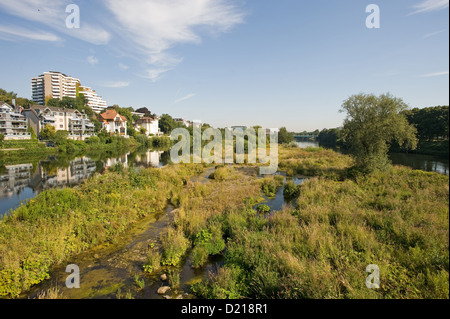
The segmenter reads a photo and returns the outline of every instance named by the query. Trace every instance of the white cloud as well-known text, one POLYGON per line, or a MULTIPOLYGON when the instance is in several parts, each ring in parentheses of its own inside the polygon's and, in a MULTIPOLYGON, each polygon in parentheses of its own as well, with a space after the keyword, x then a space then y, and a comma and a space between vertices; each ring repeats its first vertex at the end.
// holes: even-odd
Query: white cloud
POLYGON ((150 69, 146 70, 145 74, 141 74, 141 78, 142 77, 149 79, 153 82, 155 82, 159 79, 161 75, 173 69, 174 68, 160 68, 156 69, 150 69))
POLYGON ((446 29, 444 29, 442 30, 430 33, 427 34, 422 37, 424 38, 429 38, 439 34, 446 31, 446 29))
POLYGON ((119 68, 123 70, 128 70, 129 68, 130 67, 122 63, 119 63, 119 68))
POLYGON ((0 0, 0 9, 7 13, 24 19, 30 21, 41 23, 61 33, 93 44, 107 44, 111 38, 111 34, 99 26, 95 26, 82 19, 82 24, 80 29, 68 29, 66 26, 66 19, 69 14, 65 12, 66 6, 72 2, 68 0, 54 0, 50 1, 44 0, 0 0))
POLYGON ((188 95, 175 101, 174 104, 180 103, 181 102, 192 98, 196 96, 196 94, 191 93, 193 94, 188 94, 188 95))
POLYGON ((449 0, 425 0, 420 3, 412 7, 416 10, 411 13, 411 15, 414 14, 428 12, 436 11, 448 8, 449 6, 449 0))
POLYGON ((130 84, 130 82, 122 81, 119 81, 115 82, 110 82, 103 85, 103 87, 112 88, 121 88, 128 87, 130 84))
POLYGON ((8 26, 0 25, 0 38, 7 40, 13 41, 17 40, 17 37, 33 40, 42 41, 48 41, 52 42, 61 41, 61 38, 60 38, 54 34, 48 32, 37 30, 31 30, 20 27, 14 26, 8 26))
POLYGON ((447 76, 449 75, 449 71, 448 70, 446 71, 438 72, 426 74, 421 76, 422 77, 434 77, 447 75, 447 76))
POLYGON ((133 0, 133 6, 126 0, 104 0, 106 5, 117 21, 116 32, 121 35, 124 41, 129 41, 128 49, 142 56, 149 68, 144 76, 155 81, 164 73, 174 68, 183 59, 174 56, 167 51, 173 47, 180 44, 201 42, 201 31, 213 34, 227 31, 237 24, 243 22, 243 15, 230 0, 173 0, 169 1, 153 0, 133 0))
POLYGON ((87 57, 87 61, 90 65, 94 66, 99 63, 99 59, 93 56, 89 56, 87 57))

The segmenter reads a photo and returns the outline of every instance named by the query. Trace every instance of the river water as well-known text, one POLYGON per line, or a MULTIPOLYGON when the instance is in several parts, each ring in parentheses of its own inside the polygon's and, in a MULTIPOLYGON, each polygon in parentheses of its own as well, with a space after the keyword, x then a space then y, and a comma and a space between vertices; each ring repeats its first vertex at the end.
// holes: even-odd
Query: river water
POLYGON ((49 189, 76 186, 97 172, 100 173, 120 163, 124 167, 134 166, 137 167, 161 167, 165 165, 169 162, 169 153, 156 150, 141 150, 119 156, 111 157, 103 155, 78 157, 74 159, 68 159, 65 157, 58 157, 52 156, 37 163, 30 163, 25 160, 18 164, 16 163, 0 166, 0 218, 6 213, 18 207, 25 201, 33 198, 43 191, 49 189))
MULTIPOLYGON (((97 172, 101 173, 106 169, 120 163, 125 167, 131 166, 146 167, 162 167, 170 161, 169 152, 154 150, 142 150, 116 157, 93 157, 85 156, 69 160, 65 158, 51 157, 37 163, 30 163, 25 160, 18 164, 0 166, 0 218, 6 213, 18 207, 25 201, 33 198, 43 191, 49 189, 76 186, 97 172)), ((393 153, 389 156, 393 164, 409 166, 416 169, 449 175, 449 158, 418 154, 393 153)), ((296 141, 300 148, 319 147, 319 143, 314 141, 296 141)))
MULTIPOLYGON (((435 172, 442 174, 449 175, 449 159, 444 157, 420 154, 394 153, 389 154, 390 159, 394 165, 401 165, 411 167, 415 169, 426 171, 435 172)), ((296 141, 297 145, 302 148, 313 147, 320 147, 319 143, 315 141, 296 141)))

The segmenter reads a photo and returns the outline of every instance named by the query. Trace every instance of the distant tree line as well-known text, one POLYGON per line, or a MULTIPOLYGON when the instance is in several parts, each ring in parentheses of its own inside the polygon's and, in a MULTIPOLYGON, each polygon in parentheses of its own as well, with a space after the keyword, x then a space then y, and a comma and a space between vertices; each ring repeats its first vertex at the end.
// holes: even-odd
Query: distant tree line
POLYGON ((424 140, 428 141, 437 140, 448 140, 449 136, 449 106, 437 106, 435 107, 429 107, 421 109, 417 108, 412 109, 404 112, 410 124, 414 125, 417 129, 417 133, 419 140, 424 140))
MULTIPOLYGON (((410 125, 416 128, 417 132, 418 144, 417 153, 443 155, 448 154, 449 124, 449 106, 438 106, 434 107, 429 107, 421 109, 417 108, 404 110, 400 112, 407 120, 410 125)), ((332 148, 339 148, 342 150, 348 150, 348 143, 345 143, 342 137, 342 130, 337 128, 332 129, 324 129, 319 133, 318 140, 321 146, 332 148)), ((391 151, 399 152, 406 151, 398 145, 395 141, 391 141, 391 151)))
POLYGON ((4 101, 6 103, 10 105, 12 105, 12 101, 14 98, 16 106, 22 106, 26 108, 36 103, 28 99, 20 97, 18 97, 16 93, 12 91, 8 92, 5 90, 0 88, 0 101, 4 101))

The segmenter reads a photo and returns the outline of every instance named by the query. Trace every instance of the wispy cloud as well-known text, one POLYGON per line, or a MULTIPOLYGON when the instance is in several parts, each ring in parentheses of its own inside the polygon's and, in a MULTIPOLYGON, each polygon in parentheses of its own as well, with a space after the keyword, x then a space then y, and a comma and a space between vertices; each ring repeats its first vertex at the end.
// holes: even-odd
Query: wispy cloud
POLYGON ((0 25, 0 38, 4 40, 16 41, 18 37, 31 40, 42 41, 48 41, 52 42, 61 41, 62 39, 56 35, 45 31, 25 29, 25 28, 14 26, 8 26, 0 25))
POLYGON ((192 98, 196 96, 196 94, 192 93, 193 94, 189 94, 175 101, 174 104, 177 104, 183 101, 185 101, 192 98))
POLYGON ((128 70, 129 68, 130 67, 122 63, 119 63, 119 68, 123 70, 128 70))
POLYGON ((421 13, 436 11, 448 8, 449 6, 449 0, 425 0, 420 3, 414 6, 413 7, 414 11, 409 14, 411 15, 421 13))
POLYGON ((130 82, 124 81, 119 81, 115 82, 109 82, 102 85, 103 87, 112 88, 121 88, 128 87, 130 84, 130 82))
POLYGON ((442 30, 430 33, 427 34, 423 36, 424 40, 426 38, 429 38, 444 32, 448 29, 444 29, 442 30))
POLYGON ((173 0, 169 1, 153 0, 134 0, 131 6, 128 0, 104 0, 106 5, 117 21, 116 33, 120 35, 124 41, 129 41, 127 47, 135 54, 139 54, 147 65, 147 70, 143 76, 155 82, 163 74, 171 70, 182 61, 182 57, 176 57, 167 51, 179 44, 194 43, 200 43, 202 38, 200 33, 201 31, 211 34, 226 32, 236 25, 243 22, 243 15, 231 0, 173 0))
POLYGON ((432 73, 421 75, 421 77, 434 77, 447 75, 447 76, 449 75, 449 71, 448 70, 446 71, 432 73))
POLYGON ((89 56, 87 57, 87 61, 90 65, 94 66, 99 63, 99 59, 94 56, 89 56))
MULTIPOLYGON (((99 10, 94 19, 88 14, 84 14, 84 7, 80 5, 81 25, 80 29, 67 29, 66 24, 67 14, 66 7, 74 0, 0 0, 0 10, 5 13, 19 18, 17 25, 25 20, 34 23, 39 29, 39 24, 48 28, 58 35, 52 37, 50 33, 45 33, 38 31, 27 33, 29 37, 54 41, 59 37, 65 38, 70 37, 79 39, 86 42, 98 45, 108 45, 111 49, 119 51, 121 55, 139 60, 143 71, 141 76, 155 82, 164 74, 173 69, 183 61, 183 57, 177 56, 170 52, 176 46, 182 44, 199 44, 206 35, 213 36, 227 32, 244 21, 244 14, 238 5, 239 0, 133 0, 131 6, 129 0, 104 0, 98 1, 99 5, 104 6, 106 10, 99 10)), ((121 69, 126 70, 128 66, 118 65, 121 69)))
POLYGON ((68 15, 65 11, 67 5, 73 1, 65 0, 54 0, 50 1, 46 0, 0 0, 0 9, 6 13, 30 21, 39 23, 47 26, 60 33, 94 44, 107 44, 111 38, 111 34, 103 28, 92 24, 88 21, 82 20, 82 27, 78 29, 68 29, 66 26, 66 19, 68 15))

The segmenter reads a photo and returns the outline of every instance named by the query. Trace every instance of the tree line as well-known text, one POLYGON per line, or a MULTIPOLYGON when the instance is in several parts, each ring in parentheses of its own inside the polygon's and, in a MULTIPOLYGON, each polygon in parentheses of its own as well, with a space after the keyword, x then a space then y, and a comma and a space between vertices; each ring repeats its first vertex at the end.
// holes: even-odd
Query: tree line
MULTIPOLYGON (((398 114, 406 119, 409 125, 413 126, 416 130, 416 136, 418 140, 418 147, 416 152, 420 153, 439 154, 448 154, 449 124, 449 106, 436 106, 421 109, 417 108, 400 110, 398 114), (429 146, 434 146, 433 148, 429 146)), ((343 150, 348 150, 348 146, 343 137, 343 130, 339 128, 325 129, 319 133, 318 140, 321 146, 333 148, 339 148, 343 150)), ((389 141, 389 146, 392 151, 405 151, 405 149, 400 147, 395 141, 389 141)))

